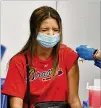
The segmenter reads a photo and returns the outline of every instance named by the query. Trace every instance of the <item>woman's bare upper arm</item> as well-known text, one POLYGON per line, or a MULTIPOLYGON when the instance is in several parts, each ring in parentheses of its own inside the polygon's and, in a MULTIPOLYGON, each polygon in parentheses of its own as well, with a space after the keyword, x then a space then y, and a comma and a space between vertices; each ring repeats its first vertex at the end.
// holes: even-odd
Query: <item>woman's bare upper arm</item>
POLYGON ((10 104, 11 108, 23 108, 23 99, 16 97, 10 97, 10 104))
POLYGON ((78 61, 76 60, 73 66, 68 73, 68 77, 69 87, 69 93, 70 97, 73 97, 78 96, 79 80, 79 72, 78 61))
POLYGON ((78 61, 76 60, 74 64, 70 70, 68 74, 69 90, 68 100, 69 104, 70 102, 71 108, 82 108, 80 100, 78 93, 79 85, 79 72, 78 61))

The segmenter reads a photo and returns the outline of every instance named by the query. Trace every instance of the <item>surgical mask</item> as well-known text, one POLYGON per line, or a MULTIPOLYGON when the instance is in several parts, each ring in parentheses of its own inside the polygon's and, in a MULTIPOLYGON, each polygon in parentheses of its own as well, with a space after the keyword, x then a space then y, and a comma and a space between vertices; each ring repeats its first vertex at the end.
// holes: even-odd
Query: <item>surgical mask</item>
POLYGON ((38 43, 43 46, 47 48, 51 48, 55 46, 60 40, 60 34, 58 33, 54 35, 50 35, 44 34, 40 32, 39 31, 37 38, 38 43))

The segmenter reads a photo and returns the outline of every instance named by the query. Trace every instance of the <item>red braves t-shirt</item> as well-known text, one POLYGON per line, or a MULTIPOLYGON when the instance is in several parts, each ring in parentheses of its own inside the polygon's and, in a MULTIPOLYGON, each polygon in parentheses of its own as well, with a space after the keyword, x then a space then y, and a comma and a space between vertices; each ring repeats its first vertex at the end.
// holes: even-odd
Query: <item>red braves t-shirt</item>
MULTIPOLYGON (((59 53, 59 60, 58 69, 57 69, 55 78, 52 77, 52 66, 53 60, 51 57, 46 60, 42 60, 37 56, 34 57, 33 63, 33 67, 35 67, 30 70, 30 77, 29 75, 30 81, 30 88, 31 104, 31 108, 34 108, 34 104, 35 104, 39 102, 54 101, 68 101, 68 82, 67 75, 69 71, 72 67, 74 63, 77 59, 78 57, 77 53, 73 51, 73 50, 68 47, 64 45, 61 45, 59 53)), ((21 98, 24 100, 24 104, 23 107, 26 108, 27 108, 27 101, 26 92, 27 88, 26 77, 26 62, 25 57, 23 54, 19 54, 14 57, 13 58, 10 63, 6 79, 2 92, 2 93, 13 96, 21 98)), ((28 54, 28 58, 29 60, 29 56, 28 54)))

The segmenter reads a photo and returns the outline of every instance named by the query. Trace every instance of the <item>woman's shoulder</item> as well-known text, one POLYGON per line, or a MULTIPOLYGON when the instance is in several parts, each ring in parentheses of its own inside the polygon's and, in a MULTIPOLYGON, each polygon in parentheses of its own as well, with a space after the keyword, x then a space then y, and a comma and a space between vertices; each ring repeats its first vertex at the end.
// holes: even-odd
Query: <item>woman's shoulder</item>
POLYGON ((60 52, 72 52, 74 50, 68 46, 64 44, 61 44, 60 47, 60 52))
POLYGON ((77 56, 78 56, 78 55, 75 50, 74 50, 70 47, 66 46, 68 45, 61 44, 59 54, 64 56, 65 58, 65 56, 68 57, 72 55, 77 56))
POLYGON ((19 63, 17 62, 21 63, 19 62, 25 62, 25 55, 22 53, 18 54, 17 54, 12 57, 10 61, 13 62, 19 63))

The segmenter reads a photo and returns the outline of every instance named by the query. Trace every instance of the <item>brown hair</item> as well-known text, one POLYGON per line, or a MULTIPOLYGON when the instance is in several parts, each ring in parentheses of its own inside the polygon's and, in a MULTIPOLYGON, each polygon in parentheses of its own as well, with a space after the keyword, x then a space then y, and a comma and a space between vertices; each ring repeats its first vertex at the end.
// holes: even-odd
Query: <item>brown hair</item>
POLYGON ((54 47, 52 52, 53 60, 54 61, 53 64, 53 72, 55 73, 58 63, 58 56, 61 40, 62 42, 62 26, 61 19, 57 11, 54 9, 50 7, 46 6, 41 6, 43 7, 40 7, 33 11, 31 16, 30 19, 30 34, 29 38, 27 42, 20 52, 18 53, 26 53, 28 51, 30 55, 31 61, 31 63, 32 65, 33 55, 35 55, 36 51, 36 47, 37 41, 36 42, 37 35, 39 31, 40 26, 43 20, 44 20, 50 17, 55 19, 57 22, 59 27, 60 33, 60 42, 55 46, 54 47))

